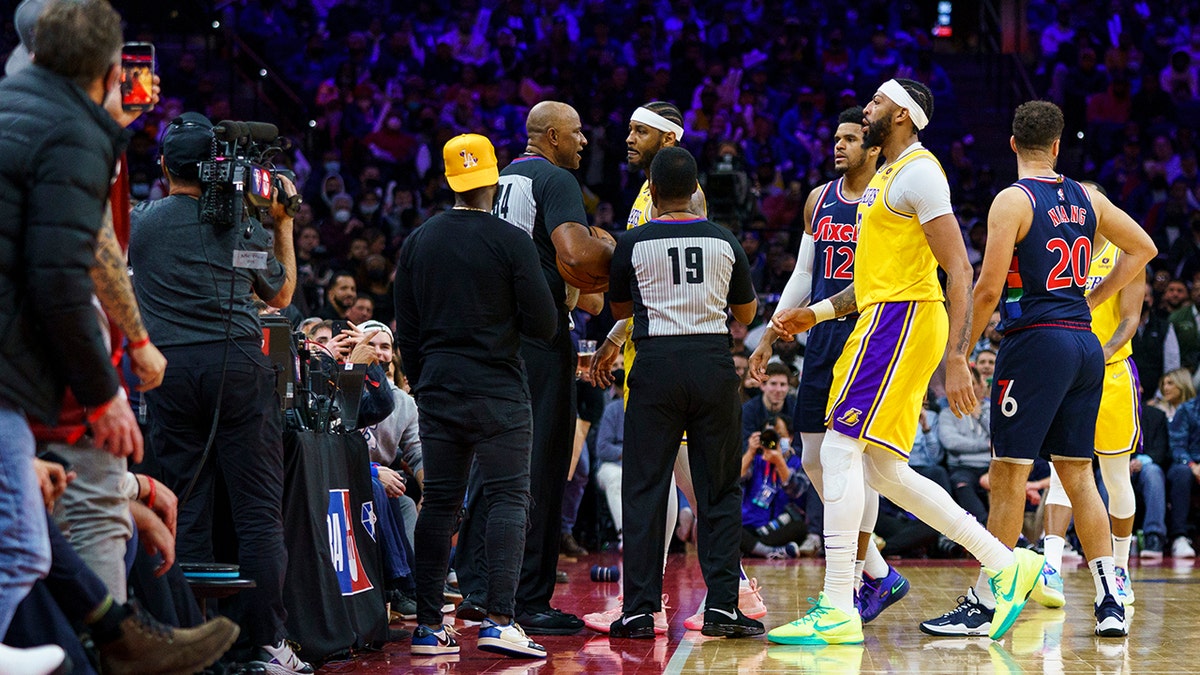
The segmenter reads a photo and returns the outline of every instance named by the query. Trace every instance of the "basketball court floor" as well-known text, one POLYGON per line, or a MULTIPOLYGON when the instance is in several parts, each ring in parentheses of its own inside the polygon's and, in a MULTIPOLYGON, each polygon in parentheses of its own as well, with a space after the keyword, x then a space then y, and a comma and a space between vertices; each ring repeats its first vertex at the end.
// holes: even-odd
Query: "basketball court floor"
MULTIPOLYGON (((1065 564, 1067 607, 1054 611, 1031 602, 1004 640, 935 638, 919 632, 918 623, 954 608, 956 600, 975 579, 979 568, 965 561, 906 560, 893 562, 912 582, 910 594, 865 627, 865 645, 813 647, 769 645, 764 638, 733 640, 706 637, 685 630, 682 623, 699 606, 704 588, 695 552, 670 557, 664 589, 669 597, 670 635, 653 640, 612 640, 586 629, 574 637, 537 636, 550 655, 543 663, 502 658, 475 649, 475 627, 446 618, 460 633, 461 654, 456 657, 411 658, 407 641, 387 644, 382 652, 362 655, 352 661, 326 664, 319 673, 482 673, 512 675, 548 675, 566 673, 708 673, 734 675, 793 672, 845 675, 888 673, 954 674, 958 675, 1030 673, 1044 675, 1148 675, 1200 672, 1200 569, 1191 559, 1134 565, 1133 576, 1136 601, 1130 613, 1130 636, 1120 640, 1095 638, 1091 601, 1095 592, 1091 576, 1083 562, 1065 564)), ((823 560, 791 561, 746 561, 747 572, 758 579, 769 613, 763 620, 768 629, 800 616, 821 588, 823 560)), ((555 605, 579 615, 613 606, 620 584, 590 582, 590 565, 618 563, 616 554, 594 554, 575 560, 561 559, 559 569, 567 573, 570 581, 557 587, 555 605)))

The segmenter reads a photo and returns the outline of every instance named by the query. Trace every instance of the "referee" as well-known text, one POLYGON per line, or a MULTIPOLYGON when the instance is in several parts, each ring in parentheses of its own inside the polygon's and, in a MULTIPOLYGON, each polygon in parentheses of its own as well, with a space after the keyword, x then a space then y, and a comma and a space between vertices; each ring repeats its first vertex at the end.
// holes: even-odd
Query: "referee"
POLYGON ((628 376, 629 398, 626 412, 622 512, 642 514, 643 527, 625 529, 624 615, 610 626, 611 638, 654 638, 653 613, 659 611, 662 589, 661 558, 665 534, 665 513, 679 439, 686 431, 691 471, 701 517, 698 535, 700 561, 708 591, 702 634, 711 636, 744 637, 763 634, 763 624, 745 617, 737 608, 741 525, 739 471, 741 407, 726 321, 726 306, 741 323, 750 323, 758 306, 745 253, 727 229, 687 210, 697 186, 697 165, 688 150, 667 146, 658 152, 650 167, 650 191, 657 217, 622 236, 613 254, 609 289, 613 316, 618 319, 633 317, 632 337, 639 353, 628 376))

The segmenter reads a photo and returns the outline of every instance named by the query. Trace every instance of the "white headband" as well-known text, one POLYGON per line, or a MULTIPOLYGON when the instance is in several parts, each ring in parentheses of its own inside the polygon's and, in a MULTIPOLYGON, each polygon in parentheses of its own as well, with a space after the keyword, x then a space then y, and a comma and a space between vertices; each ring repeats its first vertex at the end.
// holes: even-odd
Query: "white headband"
POLYGON ((674 132, 677 142, 683 139, 684 131, 683 127, 644 107, 638 107, 631 116, 631 122, 638 122, 664 132, 674 132))
POLYGON ((919 131, 929 124, 929 118, 904 87, 894 79, 890 79, 879 87, 878 91, 885 95, 901 107, 907 109, 915 127, 919 131))

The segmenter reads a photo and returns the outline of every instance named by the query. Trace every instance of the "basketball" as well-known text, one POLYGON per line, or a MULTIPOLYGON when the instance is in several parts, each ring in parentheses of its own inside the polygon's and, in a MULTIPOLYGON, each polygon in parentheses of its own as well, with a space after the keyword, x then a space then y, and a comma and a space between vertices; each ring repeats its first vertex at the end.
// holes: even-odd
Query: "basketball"
MULTIPOLYGON (((556 259, 556 266, 560 275, 566 283, 578 289, 583 294, 599 293, 607 291, 609 283, 609 265, 611 258, 611 254, 607 254, 603 259, 574 268, 565 266, 560 259, 556 259)), ((591 236, 606 239, 615 246, 615 240, 612 234, 602 228, 595 226, 589 226, 588 230, 591 236)))

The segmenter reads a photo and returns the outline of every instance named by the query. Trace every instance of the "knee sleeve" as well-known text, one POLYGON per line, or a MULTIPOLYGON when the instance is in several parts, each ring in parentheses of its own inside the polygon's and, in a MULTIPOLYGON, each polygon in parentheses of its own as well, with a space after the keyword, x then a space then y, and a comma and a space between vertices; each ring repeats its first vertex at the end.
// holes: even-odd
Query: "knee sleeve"
POLYGON ((1136 501, 1129 470, 1129 459, 1128 455, 1112 456, 1100 455, 1099 462, 1102 478, 1109 495, 1109 513, 1112 518, 1119 519, 1125 519, 1134 516, 1136 511, 1136 501))
POLYGON ((1052 462, 1051 467, 1050 485, 1046 500, 1046 505, 1056 505, 1071 508, 1072 506, 1063 486, 1061 479, 1052 462))
POLYGON ((872 487, 867 480, 864 471, 864 506, 863 517, 859 529, 860 532, 870 533, 874 531, 879 512, 879 492, 872 487))
POLYGON ((862 494, 862 459, 866 444, 862 441, 831 431, 826 434, 820 449, 820 462, 824 487, 824 498, 827 503, 837 503, 853 492, 857 496, 862 494))
POLYGON ((818 495, 822 500, 824 499, 822 471, 820 453, 825 433, 801 433, 802 449, 802 465, 805 472, 818 495))

